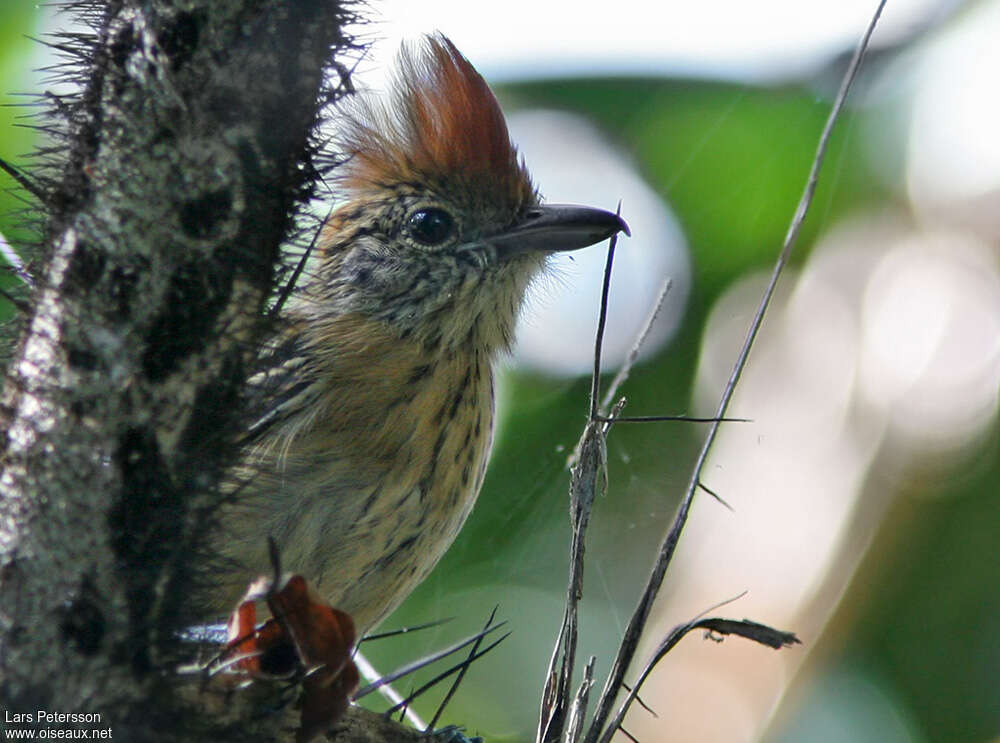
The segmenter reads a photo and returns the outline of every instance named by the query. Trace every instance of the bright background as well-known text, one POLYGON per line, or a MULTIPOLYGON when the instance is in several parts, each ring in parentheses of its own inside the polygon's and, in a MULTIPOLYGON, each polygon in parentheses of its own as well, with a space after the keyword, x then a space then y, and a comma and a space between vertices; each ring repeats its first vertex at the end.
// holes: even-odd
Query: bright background
MULTIPOLYGON (((703 497, 696 505, 647 638, 647 651, 669 627, 746 590, 746 596, 714 613, 749 618, 798 632, 804 645, 778 653, 731 638, 720 646, 692 636, 669 655, 642 694, 660 718, 636 708, 626 727, 643 741, 898 742, 997 740, 1000 735, 1000 452, 996 420, 1000 365, 1000 114, 998 96, 1000 1, 890 0, 865 72, 838 128, 794 265, 784 278, 731 412, 753 422, 726 426, 704 476, 734 511, 703 497)), ((635 237, 620 242, 608 336, 609 370, 626 351, 663 277, 674 278, 668 310, 626 388, 629 414, 709 413, 714 407, 798 198, 845 62, 874 7, 873 0, 818 4, 791 0, 677 2, 511 2, 486 4, 385 0, 372 6, 383 18, 363 31, 385 39, 361 67, 363 79, 378 86, 399 39, 440 28, 494 82, 529 165, 546 197, 613 208, 620 198, 635 237)), ((503 376, 499 440, 481 501, 458 541, 433 575, 387 624, 393 626, 455 616, 445 627, 367 646, 366 651, 383 671, 477 629, 495 603, 515 634, 472 670, 444 721, 464 723, 494 742, 530 738, 544 669, 561 614, 568 540, 565 462, 583 423, 602 251, 597 247, 560 262, 530 301, 517 353, 503 376)), ((610 436, 611 489, 597 506, 590 534, 580 653, 596 655, 604 673, 688 475, 704 430, 693 424, 620 425, 610 436)), ((0 95, 43 86, 28 70, 51 62, 24 35, 48 23, 27 3, 0 4, 0 95)), ((22 109, 0 108, 0 155, 15 161, 32 146, 31 131, 13 126, 22 109)), ((17 207, 12 195, 0 194, 0 214, 17 207)), ((0 217, 0 230, 17 239, 13 220, 0 217)), ((415 705, 429 717, 436 698, 415 705)))

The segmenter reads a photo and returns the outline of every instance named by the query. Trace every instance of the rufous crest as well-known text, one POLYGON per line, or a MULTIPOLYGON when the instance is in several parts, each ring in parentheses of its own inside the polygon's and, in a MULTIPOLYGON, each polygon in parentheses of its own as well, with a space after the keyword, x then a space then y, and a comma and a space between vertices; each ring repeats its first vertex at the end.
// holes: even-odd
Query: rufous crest
POLYGON ((454 179, 461 179, 463 188, 475 188, 478 184, 494 198, 505 195, 513 207, 535 200, 535 191, 526 168, 510 140, 505 120, 495 96, 481 75, 444 35, 427 36, 419 45, 403 45, 389 96, 382 98, 359 94, 346 106, 338 141, 346 160, 341 172, 344 185, 351 191, 364 191, 413 181, 454 185, 454 179))

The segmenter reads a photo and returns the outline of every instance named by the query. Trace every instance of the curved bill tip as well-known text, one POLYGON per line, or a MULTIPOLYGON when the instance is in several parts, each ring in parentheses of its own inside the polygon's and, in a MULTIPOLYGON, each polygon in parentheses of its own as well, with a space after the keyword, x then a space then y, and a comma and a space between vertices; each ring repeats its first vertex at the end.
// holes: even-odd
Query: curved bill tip
POLYGON ((506 230, 489 238, 488 242, 496 246, 504 255, 530 251, 570 251, 584 248, 609 238, 619 232, 631 235, 628 224, 617 214, 605 210, 581 206, 556 204, 539 206, 529 209, 522 219, 506 230))

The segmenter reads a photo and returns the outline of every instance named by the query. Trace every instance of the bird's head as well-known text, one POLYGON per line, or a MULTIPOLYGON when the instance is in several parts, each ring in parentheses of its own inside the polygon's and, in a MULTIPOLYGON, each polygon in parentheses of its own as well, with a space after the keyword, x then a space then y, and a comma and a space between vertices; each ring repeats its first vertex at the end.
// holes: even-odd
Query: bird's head
POLYGON ((510 139, 502 111, 485 81, 446 37, 428 36, 418 48, 403 47, 390 96, 353 95, 342 112, 338 141, 344 161, 339 174, 347 200, 327 221, 316 281, 311 285, 324 312, 355 313, 384 322, 404 338, 449 349, 471 344, 491 352, 508 348, 527 285, 554 251, 572 250, 594 244, 627 227, 616 214, 584 207, 542 205, 524 163, 510 139))

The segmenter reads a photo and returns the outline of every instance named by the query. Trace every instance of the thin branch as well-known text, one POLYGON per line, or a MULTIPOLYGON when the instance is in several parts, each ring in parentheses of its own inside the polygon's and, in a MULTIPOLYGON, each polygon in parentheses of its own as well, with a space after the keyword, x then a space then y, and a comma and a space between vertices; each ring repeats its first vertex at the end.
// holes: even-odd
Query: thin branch
MULTIPOLYGON (((355 649, 353 660, 364 678, 370 681, 378 680, 381 676, 377 670, 367 659, 364 655, 355 649)), ((399 717, 400 722, 407 718, 416 730, 423 730, 426 726, 425 721, 415 712, 404 704, 399 717)), ((405 701, 390 683, 378 687, 378 692, 393 706, 405 701)))
MULTIPOLYGON (((483 649, 474 653, 450 668, 440 673, 414 691, 405 699, 401 701, 400 705, 408 705, 415 699, 446 678, 457 672, 463 672, 474 662, 488 653, 509 637, 512 633, 508 632, 498 638, 483 649)), ((386 710, 386 715, 391 715, 399 706, 386 710)), ((478 639, 482 639, 482 632, 478 639)))
POLYGON ((594 668, 596 660, 596 656, 591 656, 584 668, 583 677, 570 709, 564 743, 577 743, 583 731, 583 727, 586 717, 589 694, 594 684, 594 668))
POLYGON ((689 622, 675 627, 659 645, 619 708, 601 740, 609 742, 615 730, 621 730, 622 723, 632 702, 637 699, 642 685, 659 662, 686 634, 696 629, 704 629, 708 632, 719 635, 737 635, 778 650, 801 642, 794 633, 786 632, 749 620, 736 620, 720 618, 697 618, 689 622))
MULTIPOLYGON (((627 628, 598 703, 597 709, 586 739, 586 743, 607 742, 613 734, 616 726, 605 727, 619 689, 633 657, 653 603, 658 593, 666 571, 671 561, 696 493, 700 485, 701 474, 721 424, 716 422, 711 424, 674 522, 665 538, 645 588, 627 628)), ((714 417, 724 418, 779 279, 789 259, 812 201, 833 128, 840 115, 886 1, 881 0, 853 56, 821 135, 807 182, 766 289, 755 314, 714 417)))
MULTIPOLYGON (((665 280, 655 302, 619 371, 612 381, 596 412, 593 404, 598 392, 600 365, 600 356, 602 352, 604 327, 609 295, 610 263, 606 267, 602 289, 602 297, 597 334, 595 341, 595 361, 591 384, 591 420, 604 423, 602 433, 607 434, 613 422, 646 422, 672 420, 680 420, 698 422, 706 422, 710 420, 678 416, 621 417, 620 413, 625 405, 625 398, 621 398, 609 412, 608 407, 616 395, 618 390, 627 378, 661 310, 666 297, 672 285, 672 279, 665 280)), ((582 437, 568 459, 568 466, 572 467, 579 460, 583 439, 582 437)))
MULTIPOLYGON (((429 733, 433 732, 434 728, 454 694, 457 690, 467 671, 472 661, 476 656, 483 638, 481 636, 472 646, 465 663, 459 672, 445 696, 439 705, 433 717, 426 727, 425 732, 429 733)), ((498 607, 495 605, 483 628, 484 633, 491 626, 495 618, 498 607)))
POLYGON ((385 639, 443 625, 454 620, 454 617, 447 617, 441 619, 416 625, 403 627, 398 629, 365 635, 358 643, 358 647, 363 642, 369 642, 377 640, 385 639))
MULTIPOLYGON (((590 420, 595 419, 598 414, 602 348, 607 316, 611 274, 614 258, 614 254, 617 244, 617 232, 610 241, 603 278, 602 291, 598 324, 595 336, 594 365, 591 383, 590 406, 590 420)), ((620 217, 620 203, 617 211, 620 217)))
POLYGON ((604 277, 595 346, 590 398, 590 419, 574 452, 570 490, 571 521, 573 526, 567 596, 562 624, 550 660, 546 674, 536 738, 537 743, 553 743, 563 737, 570 701, 570 688, 576 654, 578 631, 578 605, 582 597, 583 575, 584 538, 593 502, 598 492, 606 491, 606 451, 604 436, 610 424, 597 421, 602 344, 607 315, 610 281, 617 239, 617 234, 610 239, 604 277))
MULTIPOLYGON (((655 710, 650 707, 637 693, 635 697, 635 701, 653 717, 658 719, 659 717, 655 710)), ((630 693, 633 689, 627 684, 623 683, 623 688, 630 693)))
POLYGON ((624 416, 612 416, 597 416, 596 420, 609 423, 639 423, 673 421, 696 422, 694 423, 752 422, 752 419, 743 418, 727 417, 722 418, 716 417, 700 417, 681 415, 624 416))
POLYGON ((623 364, 612 381, 601 403, 601 409, 606 410, 616 395, 618 390, 627 379, 638 356, 662 310, 665 301, 674 281, 670 278, 666 278, 658 293, 657 298, 623 364))
POLYGON ((483 637, 506 625, 506 620, 471 636, 445 649, 426 657, 405 665, 356 691, 352 697, 355 701, 374 692, 381 687, 391 683, 398 679, 423 668, 479 640, 483 637))

